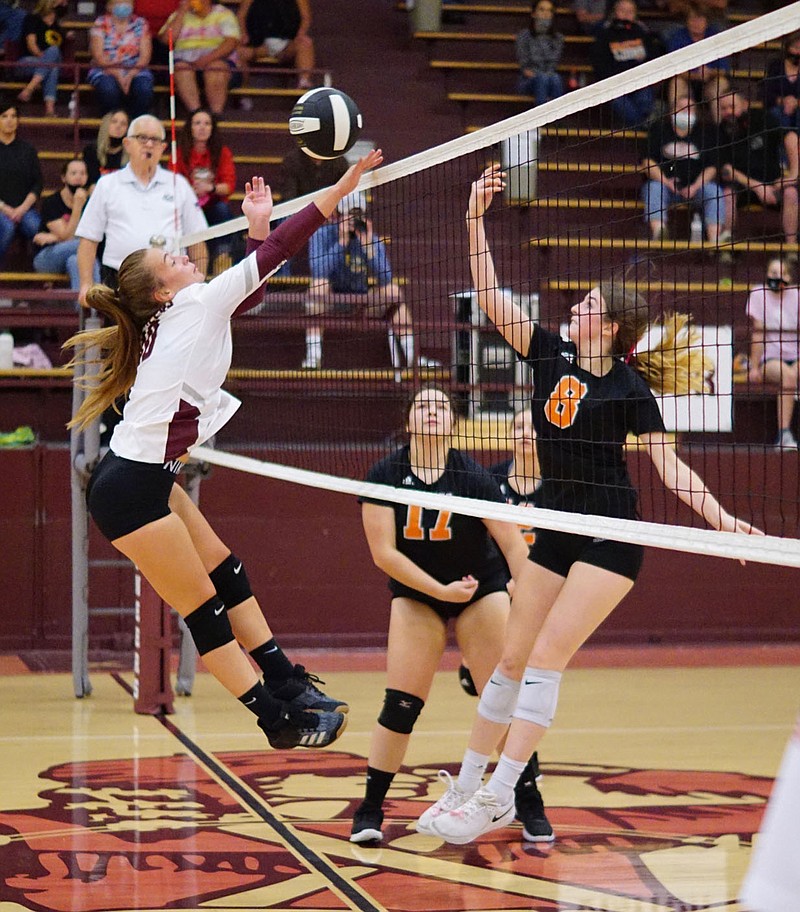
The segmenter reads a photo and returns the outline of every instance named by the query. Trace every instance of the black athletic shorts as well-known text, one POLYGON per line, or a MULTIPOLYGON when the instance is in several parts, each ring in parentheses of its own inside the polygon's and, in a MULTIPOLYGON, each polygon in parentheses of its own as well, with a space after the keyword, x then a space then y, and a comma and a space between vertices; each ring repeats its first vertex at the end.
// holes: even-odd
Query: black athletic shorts
POLYGON ((644 554, 643 546, 611 540, 549 530, 537 529, 535 540, 529 551, 529 560, 565 578, 574 563, 581 562, 602 568, 635 581, 641 568, 644 554))
POLYGON ((131 533, 151 522, 169 515, 168 501, 174 482, 182 464, 174 460, 167 466, 128 460, 108 451, 92 474, 86 493, 89 512, 103 535, 110 541, 131 533))
POLYGON ((479 583, 477 590, 469 602, 457 603, 433 599, 428 595, 396 582, 390 587, 394 598, 402 597, 411 599, 429 606, 444 622, 456 618, 468 607, 484 597, 494 592, 507 592, 506 584, 510 578, 504 570, 495 573, 479 583))

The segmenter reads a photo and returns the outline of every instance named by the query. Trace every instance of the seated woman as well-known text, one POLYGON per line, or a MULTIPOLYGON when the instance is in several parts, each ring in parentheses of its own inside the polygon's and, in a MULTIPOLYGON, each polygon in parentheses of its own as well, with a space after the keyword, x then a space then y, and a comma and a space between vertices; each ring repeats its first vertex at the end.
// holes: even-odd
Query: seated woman
MULTIPOLYGON (((719 24, 711 21, 707 4, 692 0, 687 5, 685 16, 685 24, 671 31, 666 37, 666 50, 670 52, 680 49, 717 34, 722 30, 719 24)), ((706 81, 721 73, 728 74, 730 70, 730 59, 720 58, 687 73, 692 93, 693 99, 698 102, 703 100, 703 88, 706 81)))
POLYGON ((128 163, 128 154, 124 147, 123 140, 127 133, 129 122, 128 116, 124 108, 108 112, 102 119, 95 142, 85 145, 82 155, 88 171, 88 192, 90 196, 95 185, 101 176, 123 168, 128 163))
POLYGON ((188 111, 196 111, 201 105, 197 74, 202 73, 205 94, 209 109, 217 115, 222 114, 226 105, 231 76, 237 65, 236 51, 240 41, 240 30, 235 14, 220 4, 212 4, 211 0, 180 0, 177 9, 164 25, 159 35, 162 39, 172 28, 174 43, 175 77, 176 92, 188 111))
POLYGON ((309 34, 312 19, 309 0, 288 0, 282 3, 276 3, 271 0, 242 0, 237 14, 240 27, 242 44, 238 52, 238 60, 243 72, 243 79, 246 84, 248 65, 253 61, 274 58, 280 66, 293 65, 299 70, 297 88, 309 88, 312 84, 312 73, 315 63, 315 52, 313 40, 309 34))
MULTIPOLYGON (((224 143, 214 114, 202 108, 194 112, 186 121, 179 135, 177 153, 177 170, 190 181, 209 226, 215 225, 232 219, 234 215, 228 200, 235 187, 236 175, 232 152, 224 143)), ((231 265, 233 237, 229 235, 223 238, 209 239, 210 254, 215 263, 214 273, 231 265)))
POLYGON ((24 55, 17 62, 16 66, 18 73, 29 81, 16 98, 20 103, 28 103, 37 89, 41 86, 47 116, 55 116, 55 107, 59 73, 58 65, 63 57, 61 49, 64 39, 64 34, 58 23, 57 10, 60 0, 38 0, 33 12, 26 16, 23 24, 22 33, 24 44, 24 55))
POLYGON ((800 32, 795 32, 783 39, 783 51, 780 56, 768 62, 764 83, 764 106, 775 118, 784 130, 800 132, 800 32))
POLYGON ((798 442, 792 430, 794 407, 798 398, 800 351, 800 290, 797 286, 795 268, 786 258, 775 257, 769 261, 764 282, 751 289, 745 308, 751 324, 751 339, 749 379, 755 383, 770 382, 780 386, 777 400, 778 428, 775 448, 797 450, 798 442))
POLYGON ((542 104, 564 94, 563 81, 556 68, 561 59, 564 43, 563 35, 555 31, 553 23, 554 7, 552 0, 538 0, 532 8, 529 27, 519 32, 516 39, 516 54, 520 69, 518 83, 518 93, 535 96, 536 104, 542 104))
MULTIPOLYGON (((33 242, 37 249, 33 261, 33 269, 39 273, 65 273, 69 275, 71 289, 78 291, 80 287, 77 259, 78 238, 74 235, 88 197, 87 189, 88 171, 85 162, 77 158, 66 162, 62 169, 62 190, 43 199, 41 210, 41 220, 46 229, 34 235, 33 242)), ((96 260, 93 269, 95 283, 100 281, 99 266, 96 260)))
POLYGON ((124 108, 132 119, 151 111, 153 97, 153 76, 148 67, 152 53, 152 42, 146 20, 133 14, 133 3, 129 0, 107 0, 106 14, 96 19, 90 33, 90 44, 93 68, 89 71, 88 80, 94 89, 101 115, 120 107, 124 108))

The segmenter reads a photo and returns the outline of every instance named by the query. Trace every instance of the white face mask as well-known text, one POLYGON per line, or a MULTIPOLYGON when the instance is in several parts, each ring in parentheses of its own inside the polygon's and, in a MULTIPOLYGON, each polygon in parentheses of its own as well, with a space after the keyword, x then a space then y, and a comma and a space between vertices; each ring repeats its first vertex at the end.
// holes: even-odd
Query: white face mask
POLYGON ((690 131, 696 122, 696 115, 690 111, 685 110, 674 113, 673 115, 673 123, 676 129, 683 131, 690 131))

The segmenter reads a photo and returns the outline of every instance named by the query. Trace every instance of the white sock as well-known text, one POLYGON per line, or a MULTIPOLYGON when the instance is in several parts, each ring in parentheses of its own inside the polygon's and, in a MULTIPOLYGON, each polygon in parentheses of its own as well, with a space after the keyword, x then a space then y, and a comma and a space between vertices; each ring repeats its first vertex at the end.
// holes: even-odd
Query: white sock
POLYGON ((465 752, 456 785, 459 790, 467 794, 472 794, 481 786, 483 775, 489 762, 489 755, 480 754, 468 748, 465 752))
POLYGON ((486 788, 497 796, 502 807, 508 804, 513 798, 515 786, 525 768, 527 761, 515 761, 508 757, 503 752, 486 787, 486 788))
POLYGON ((415 363, 415 348, 414 337, 411 332, 404 332, 399 335, 399 343, 404 355, 407 368, 408 367, 412 367, 415 363))
POLYGON ((320 329, 314 328, 306 330, 306 354, 305 358, 307 362, 317 363, 321 360, 322 352, 322 334, 320 329))

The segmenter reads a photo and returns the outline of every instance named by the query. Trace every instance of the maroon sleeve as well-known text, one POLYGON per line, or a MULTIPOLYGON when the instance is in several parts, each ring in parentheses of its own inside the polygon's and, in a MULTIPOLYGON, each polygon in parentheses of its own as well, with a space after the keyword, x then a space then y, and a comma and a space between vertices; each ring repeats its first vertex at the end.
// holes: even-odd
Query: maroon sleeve
MULTIPOLYGON (((248 234, 246 241, 246 256, 255 252, 259 276, 263 278, 271 273, 285 261, 298 252, 314 232, 325 223, 326 219, 314 203, 310 203, 303 209, 292 215, 275 228, 264 241, 253 240, 248 234)), ((261 285, 242 302, 234 312, 234 316, 244 313, 262 303, 265 295, 261 285)))

